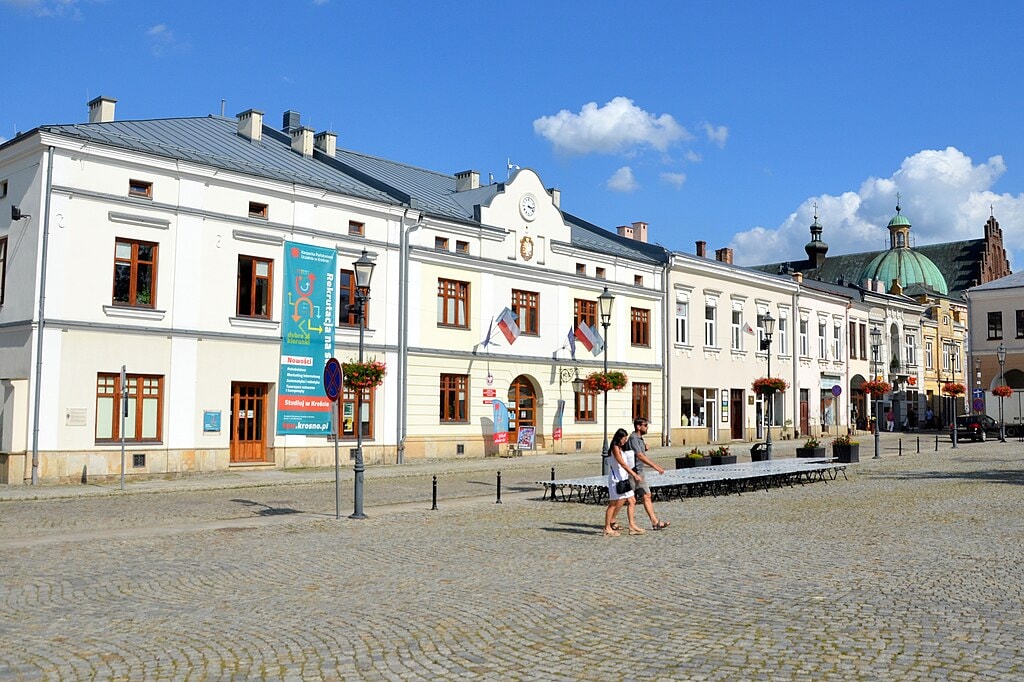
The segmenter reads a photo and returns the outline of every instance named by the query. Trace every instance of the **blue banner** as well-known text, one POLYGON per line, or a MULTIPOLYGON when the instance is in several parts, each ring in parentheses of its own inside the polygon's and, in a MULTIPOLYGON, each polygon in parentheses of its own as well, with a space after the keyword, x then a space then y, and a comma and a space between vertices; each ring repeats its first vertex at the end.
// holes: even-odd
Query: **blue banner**
POLYGON ((494 429, 493 440, 494 444, 503 444, 508 442, 509 414, 508 410, 504 403, 495 398, 492 402, 494 429))
POLYGON ((326 361, 333 356, 336 272, 336 249, 285 241, 283 262, 282 339, 278 392, 276 433, 280 435, 299 434, 328 436, 331 432, 331 401, 326 397, 323 385, 323 374, 326 361))

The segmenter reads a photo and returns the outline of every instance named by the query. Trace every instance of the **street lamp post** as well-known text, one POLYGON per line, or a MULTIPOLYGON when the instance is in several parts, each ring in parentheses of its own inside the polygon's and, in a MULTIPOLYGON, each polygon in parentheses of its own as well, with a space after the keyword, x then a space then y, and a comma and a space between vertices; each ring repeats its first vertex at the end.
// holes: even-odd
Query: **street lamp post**
MULTIPOLYGON (((579 374, 578 368, 574 367, 565 367, 559 369, 559 385, 567 383, 571 383, 574 394, 574 399, 578 398, 578 395, 583 391, 584 381, 579 374)), ((561 429, 561 417, 559 417, 558 425, 561 429)), ((564 454, 564 444, 562 450, 564 454)), ((564 443, 564 437, 561 441, 564 443)))
MULTIPOLYGON (((872 381, 878 381, 878 364, 880 356, 881 340, 881 330, 877 327, 872 327, 870 334, 873 353, 872 358, 873 371, 874 375, 872 381)), ((881 402, 880 397, 876 397, 874 401, 874 454, 873 459, 880 459, 880 414, 881 402)))
MULTIPOLYGON (((1001 342, 996 352, 997 358, 1000 368, 1000 385, 1005 385, 1004 368, 1006 356, 1006 350, 1005 345, 1001 342)), ((1000 442, 1006 442, 1004 420, 1004 409, 1003 404, 1004 398, 1000 394, 999 400, 1000 434, 999 438, 1000 442)))
MULTIPOLYGON (((364 357, 365 305, 368 298, 370 284, 375 264, 364 249, 359 259, 353 263, 356 282, 356 302, 357 322, 359 331, 358 354, 358 362, 362 364, 364 357)), ((367 518, 363 511, 364 462, 362 448, 362 438, 363 432, 361 407, 363 387, 355 387, 355 425, 357 441, 355 455, 354 480, 354 512, 348 517, 354 519, 363 519, 367 518)))
MULTIPOLYGON (((764 338, 761 343, 761 350, 767 351, 767 377, 771 378, 770 362, 771 356, 771 344, 776 320, 768 312, 761 317, 764 331, 764 338)), ((771 431, 774 394, 767 394, 767 404, 766 414, 768 423, 765 440, 765 456, 769 461, 772 457, 772 440, 771 431)))
MULTIPOLYGON (((605 286, 602 293, 598 298, 599 310, 602 325, 604 329, 603 345, 603 371, 607 375, 608 367, 608 328, 611 322, 612 309, 614 297, 605 286)), ((602 475, 606 476, 611 468, 608 460, 609 454, 608 429, 608 391, 605 389, 603 401, 604 424, 603 429, 604 433, 602 449, 602 475)))

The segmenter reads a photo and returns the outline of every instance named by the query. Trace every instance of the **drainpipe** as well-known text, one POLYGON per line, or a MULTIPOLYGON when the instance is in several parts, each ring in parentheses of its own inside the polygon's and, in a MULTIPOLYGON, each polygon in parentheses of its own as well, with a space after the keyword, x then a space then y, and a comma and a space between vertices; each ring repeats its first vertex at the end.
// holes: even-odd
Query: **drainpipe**
POLYGON ((31 485, 37 485, 39 481, 39 426, 41 406, 41 376, 43 361, 43 344, 45 301, 45 293, 48 245, 48 228, 51 202, 54 148, 51 144, 48 148, 47 171, 44 210, 41 223, 42 233, 38 312, 33 418, 32 452, 31 463, 31 485))
MULTIPOLYGON (((790 326, 790 345, 792 361, 792 368, 791 385, 793 389, 792 407, 793 421, 793 435, 800 429, 800 390, 798 378, 799 374, 799 349, 798 345, 800 317, 800 299, 801 285, 799 283, 793 295, 792 311, 793 315, 790 326)), ((808 434, 802 434, 805 438, 808 434)))
POLYGON ((406 229, 405 225, 410 209, 405 209, 400 226, 399 298, 398 361, 398 378, 399 404, 397 424, 397 464, 404 464, 405 439, 407 435, 408 403, 408 299, 409 260, 411 251, 410 234, 423 226, 423 213, 420 212, 416 223, 406 229))
POLYGON ((662 434, 662 442, 665 447, 671 446, 671 425, 673 421, 669 415, 671 387, 670 383, 671 371, 671 358, 672 354, 669 349, 675 345, 670 342, 671 334, 670 329, 674 329, 674 325, 670 325, 669 321, 674 319, 674 297, 670 300, 670 293, 669 286, 672 257, 669 253, 667 263, 662 272, 663 312, 662 346, 663 360, 663 366, 662 379, 663 383, 662 400, 662 415, 663 419, 662 434))

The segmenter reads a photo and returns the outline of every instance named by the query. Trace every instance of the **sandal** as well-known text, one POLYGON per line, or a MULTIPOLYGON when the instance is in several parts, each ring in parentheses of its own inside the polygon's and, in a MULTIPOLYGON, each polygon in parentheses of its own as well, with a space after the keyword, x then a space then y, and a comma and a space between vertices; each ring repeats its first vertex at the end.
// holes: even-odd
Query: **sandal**
POLYGON ((638 529, 629 529, 628 533, 630 536, 637 535, 642 535, 646 533, 645 529, 640 528, 636 528, 638 529))
POLYGON ((612 529, 611 531, 605 530, 603 534, 606 537, 617 537, 621 535, 621 534, 618 530, 612 529))
POLYGON ((666 529, 670 526, 670 522, 666 521, 660 521, 653 525, 653 530, 658 531, 666 529))
POLYGON ((617 522, 613 522, 610 527, 613 531, 621 531, 622 527, 617 522))

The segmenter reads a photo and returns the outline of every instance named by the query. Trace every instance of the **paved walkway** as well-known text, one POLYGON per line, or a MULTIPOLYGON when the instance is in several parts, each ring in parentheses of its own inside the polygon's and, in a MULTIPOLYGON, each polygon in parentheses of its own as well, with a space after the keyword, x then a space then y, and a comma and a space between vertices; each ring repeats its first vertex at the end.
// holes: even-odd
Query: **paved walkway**
MULTIPOLYGON (((119 491, 13 499, 0 503, 0 548, 4 557, 0 595, 0 679, 354 679, 736 680, 1019 679, 1023 675, 1024 509, 1024 448, 1017 442, 941 446, 898 457, 889 436, 881 460, 872 460, 869 438, 862 442, 862 462, 843 480, 737 495, 658 503, 671 529, 638 537, 602 538, 600 506, 542 502, 532 481, 544 470, 594 469, 593 456, 439 462, 367 470, 366 521, 335 520, 333 472, 267 472, 275 478, 214 481, 210 478, 132 484, 127 495, 119 491), (429 511, 429 480, 438 474, 441 509, 429 511), (503 470, 503 505, 494 504, 494 469, 503 470)), ((343 508, 351 509, 350 471, 343 508)))

